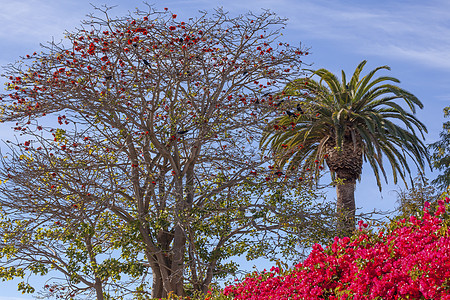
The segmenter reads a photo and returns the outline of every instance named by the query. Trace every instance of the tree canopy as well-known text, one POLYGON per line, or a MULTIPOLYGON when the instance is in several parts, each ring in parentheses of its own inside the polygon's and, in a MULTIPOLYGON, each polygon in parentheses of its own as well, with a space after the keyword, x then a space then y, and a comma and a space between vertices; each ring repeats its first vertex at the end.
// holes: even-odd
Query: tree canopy
MULTIPOLYGON (((450 187, 450 129, 450 121, 448 121, 443 123, 443 130, 440 134, 440 140, 433 143, 429 145, 429 149, 432 150, 431 159, 432 159, 433 167, 443 172, 443 173, 437 176, 435 180, 432 181, 432 183, 437 185, 441 189, 445 191, 450 187)), ((450 114, 450 107, 444 108, 444 114, 447 118, 450 114)))
MULTIPOLYGON (((47 229, 50 238, 60 242, 63 259, 53 264, 68 276, 67 284, 72 287, 83 274, 74 265, 90 262, 92 269, 82 269, 93 278, 85 287, 72 288, 75 293, 94 289, 98 299, 109 296, 107 287, 119 279, 120 274, 130 276, 131 285, 151 271, 151 297, 166 297, 169 293, 181 296, 193 292, 205 293, 213 279, 235 272, 236 265, 223 263, 226 258, 246 253, 251 258, 294 248, 299 242, 306 245, 329 237, 330 230, 325 219, 329 211, 327 206, 313 202, 315 196, 306 180, 299 186, 299 174, 293 171, 284 174, 273 166, 273 157, 262 154, 258 146, 263 126, 274 116, 280 100, 276 93, 291 77, 302 75, 302 58, 308 51, 279 40, 286 21, 267 11, 257 15, 250 13, 235 18, 220 9, 182 22, 168 9, 159 11, 149 6, 149 11, 140 11, 123 18, 111 18, 109 9, 101 9, 102 16, 92 15, 79 30, 67 33, 64 42, 47 44, 42 52, 24 56, 20 62, 7 67, 8 91, 1 96, 1 120, 15 123, 14 130, 21 135, 11 145, 1 171, 1 206, 8 215, 3 228, 9 228, 9 222, 24 222, 17 235, 36 240, 34 244, 18 243, 12 255, 18 259, 7 262, 23 270, 28 266, 20 264, 20 257, 28 255, 27 247, 48 248, 46 242, 35 238, 39 231, 47 229), (121 256, 114 260, 101 260, 96 256, 110 249, 121 256), (98 243, 90 250, 92 240, 98 243)), ((148 293, 145 282, 121 294, 131 293, 144 298, 148 293)), ((43 263, 50 252, 34 252, 34 259, 43 263)), ((5 229, 1 233, 5 238, 10 233, 5 229)))
POLYGON ((279 154, 278 164, 282 166, 288 164, 290 168, 303 168, 302 172, 318 172, 323 169, 324 161, 336 179, 337 210, 342 219, 338 224, 340 234, 349 235, 355 229, 355 204, 354 193, 356 180, 360 178, 364 161, 369 162, 381 190, 380 172, 387 179, 382 157, 386 158, 392 171, 395 184, 399 176, 405 181, 410 170, 408 158, 422 171, 429 161, 428 153, 421 139, 427 130, 424 124, 414 115, 417 107, 422 108, 423 104, 416 96, 396 85, 400 80, 389 76, 375 77, 380 70, 391 70, 388 66, 377 67, 361 77, 366 61, 361 61, 348 81, 344 70, 340 78, 325 68, 310 72, 311 76, 298 78, 290 82, 282 92, 286 114, 275 119, 267 127, 262 144, 279 154), (411 112, 400 106, 399 101, 403 102, 411 112))

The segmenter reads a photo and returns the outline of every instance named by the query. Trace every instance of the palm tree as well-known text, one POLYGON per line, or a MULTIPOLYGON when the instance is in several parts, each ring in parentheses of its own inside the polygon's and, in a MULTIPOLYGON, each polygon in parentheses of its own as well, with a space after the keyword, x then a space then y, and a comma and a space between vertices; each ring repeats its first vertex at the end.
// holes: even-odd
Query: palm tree
POLYGON ((376 72, 383 69, 390 70, 388 66, 377 67, 361 79, 360 74, 367 61, 362 61, 357 67, 349 83, 343 70, 341 81, 332 73, 324 68, 314 71, 311 77, 298 79, 287 84, 281 96, 285 100, 279 108, 288 109, 287 114, 277 118, 269 125, 261 142, 263 148, 270 147, 278 156, 278 163, 280 168, 287 164, 291 169, 302 166, 303 170, 318 170, 325 161, 333 177, 337 194, 337 212, 338 216, 337 231, 338 236, 348 236, 355 229, 355 200, 354 195, 356 180, 360 178, 364 161, 369 163, 375 174, 378 186, 381 192, 380 170, 387 182, 386 172, 383 165, 383 158, 387 158, 392 170, 394 182, 396 183, 399 175, 406 184, 405 175, 411 173, 408 163, 410 159, 422 171, 425 163, 429 163, 428 154, 423 143, 416 134, 416 128, 423 139, 423 133, 428 130, 414 115, 416 106, 422 108, 423 104, 412 94, 391 83, 400 83, 398 79, 388 76, 374 77, 376 72), (397 102, 402 98, 412 113, 407 112, 397 102), (319 81, 313 80, 314 76, 318 77, 319 81), (296 113, 291 112, 296 108, 296 113))

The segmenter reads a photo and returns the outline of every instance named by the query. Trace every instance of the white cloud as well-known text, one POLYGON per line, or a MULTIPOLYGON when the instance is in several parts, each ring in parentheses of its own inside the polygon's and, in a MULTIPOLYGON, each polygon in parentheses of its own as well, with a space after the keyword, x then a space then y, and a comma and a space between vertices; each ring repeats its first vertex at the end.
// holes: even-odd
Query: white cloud
POLYGON ((379 6, 371 7, 361 5, 357 7, 352 6, 330 5, 326 6, 324 1, 319 1, 307 6, 304 12, 290 24, 303 32, 308 36, 318 39, 328 39, 343 44, 345 48, 360 54, 384 56, 388 56, 392 58, 413 61, 436 68, 450 69, 450 28, 448 24, 450 20, 450 5, 440 2, 432 1, 435 5, 426 4, 406 5, 400 2, 394 6, 386 7, 379 6))
MULTIPOLYGON (((192 0, 188 6, 183 0, 167 0, 162 3, 157 3, 155 7, 167 6, 175 11, 192 14, 202 7, 209 10, 221 6, 233 13, 243 13, 250 10, 257 12, 261 8, 267 8, 289 18, 288 27, 286 33, 290 39, 309 41, 307 46, 322 47, 324 42, 330 47, 339 47, 350 53, 361 55, 371 55, 390 58, 450 71, 450 2, 443 0, 433 0, 420 2, 410 1, 397 1, 313 0, 227 0, 208 1, 204 0, 192 0)), ((1 7, 0 14, 0 38, 4 44, 9 41, 14 44, 46 42, 53 37, 57 40, 61 39, 65 29, 71 29, 79 25, 85 14, 93 11, 88 2, 93 2, 99 5, 99 0, 81 0, 76 2, 59 0, 30 0, 14 1, 0 0, 1 7)), ((110 3, 120 5, 112 12, 120 14, 125 13, 127 9, 133 10, 135 6, 143 7, 142 2, 117 0, 110 3)))
POLYGON ((369 48, 361 48, 360 50, 365 53, 370 54, 383 56, 389 56, 393 57, 397 59, 409 60, 415 64, 423 64, 428 65, 434 67, 450 70, 450 44, 448 48, 443 47, 439 47, 433 48, 425 46, 421 47, 408 47, 405 45, 397 44, 399 45, 379 45, 373 46, 369 48))
POLYGON ((229 1, 227 6, 235 10, 241 10, 248 7, 267 7, 289 18, 289 35, 295 35, 299 40, 305 39, 326 42, 330 45, 338 45, 351 53, 388 57, 422 64, 430 67, 450 70, 450 2, 435 0, 410 3, 413 1, 331 1, 327 0, 305 1, 284 0, 274 1, 263 0, 259 1, 229 1))
POLYGON ((51 1, 26 0, 22 1, 9 1, 1 0, 0 25, 2 29, 0 32, 0 38, 7 41, 22 42, 30 43, 34 41, 38 42, 47 40, 53 35, 58 35, 62 34, 62 27, 70 21, 70 12, 60 10, 61 6, 51 1))

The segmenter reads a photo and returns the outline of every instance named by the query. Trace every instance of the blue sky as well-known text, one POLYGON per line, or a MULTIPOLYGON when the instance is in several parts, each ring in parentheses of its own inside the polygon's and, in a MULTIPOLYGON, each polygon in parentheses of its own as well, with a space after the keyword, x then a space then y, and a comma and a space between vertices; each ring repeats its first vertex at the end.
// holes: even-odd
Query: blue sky
MULTIPOLYGON (((289 19, 283 38, 292 44, 300 43, 310 49, 311 54, 304 61, 311 64, 313 69, 324 67, 336 73, 342 69, 351 74, 358 63, 364 59, 368 60, 366 71, 382 65, 389 65, 392 70, 382 74, 392 76, 401 80, 401 87, 415 94, 424 104, 424 109, 418 112, 418 118, 427 125, 429 133, 426 137, 425 143, 432 143, 438 139, 444 120, 442 109, 450 104, 450 1, 442 0, 417 1, 411 0, 255 0, 200 0, 188 1, 163 0, 148 2, 158 8, 167 7, 179 15, 180 19, 197 15, 199 10, 211 10, 220 6, 234 15, 250 11, 259 12, 261 8, 269 9, 281 16, 289 19)), ((73 31, 87 14, 94 11, 90 3, 99 6, 103 4, 118 5, 111 14, 122 16, 137 7, 146 8, 141 1, 129 0, 76 0, 0 0, 0 66, 15 61, 18 57, 39 50, 39 44, 53 39, 57 41, 61 39, 65 30, 73 31)), ((369 166, 363 168, 362 180, 357 186, 356 196, 357 206, 366 212, 374 209, 389 210, 395 207, 396 195, 394 191, 404 185, 395 186, 389 176, 390 184, 384 186, 380 194, 369 166)), ((0 282, 0 300, 29 299, 16 292, 15 286, 9 283, 0 282)), ((0 129, 0 138, 5 139, 11 136, 13 130, 3 125, 0 129)), ((437 175, 427 169, 426 175, 432 179, 437 175)), ((331 188, 327 195, 332 200, 336 196, 331 188)))

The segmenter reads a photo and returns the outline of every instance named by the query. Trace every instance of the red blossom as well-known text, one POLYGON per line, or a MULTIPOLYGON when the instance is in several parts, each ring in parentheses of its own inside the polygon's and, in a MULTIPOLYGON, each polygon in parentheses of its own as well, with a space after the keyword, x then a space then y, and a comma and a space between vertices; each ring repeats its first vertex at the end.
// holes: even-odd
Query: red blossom
POLYGON ((450 228, 450 217, 444 213, 447 209, 445 202, 450 202, 448 198, 438 201, 437 212, 432 216, 427 208, 420 217, 412 216, 408 219, 401 219, 386 226, 386 232, 382 230, 377 235, 367 230, 369 224, 358 221, 359 229, 352 237, 335 238, 333 243, 325 248, 316 243, 307 259, 287 272, 281 272, 276 266, 267 272, 249 274, 243 281, 224 289, 224 294, 236 300, 271 299, 357 299, 361 300, 378 299, 450 299, 450 290, 447 285, 450 277, 450 228))
POLYGON ((92 43, 90 43, 88 51, 89 54, 92 55, 95 53, 95 45, 92 43))

